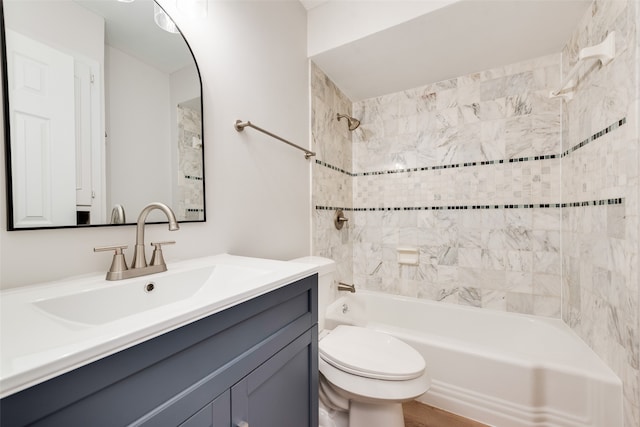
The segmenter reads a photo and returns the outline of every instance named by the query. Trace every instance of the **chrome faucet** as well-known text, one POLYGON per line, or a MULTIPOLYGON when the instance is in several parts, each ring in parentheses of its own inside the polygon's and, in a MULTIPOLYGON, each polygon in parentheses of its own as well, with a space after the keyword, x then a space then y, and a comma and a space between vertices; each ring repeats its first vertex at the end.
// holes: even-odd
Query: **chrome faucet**
MULTIPOLYGON (((163 211, 169 220, 169 230, 172 231, 178 230, 179 228, 175 215, 169 207, 162 203, 156 202, 145 206, 139 215, 136 228, 136 244, 134 250, 134 255, 131 268, 142 268, 147 267, 147 264, 144 245, 144 238, 145 222, 147 217, 152 210, 157 209, 163 211)), ((160 242, 158 245, 176 243, 174 242, 160 242)), ((157 245, 152 243, 153 246, 157 245)))
POLYGON ((118 280, 136 277, 166 271, 167 269, 162 252, 162 245, 170 244, 174 244, 176 241, 168 241, 151 243, 154 249, 150 265, 147 264, 145 251, 144 234, 146 219, 151 211, 157 209, 162 211, 166 215, 169 222, 168 227, 171 232, 180 229, 174 213, 166 204, 155 202, 144 207, 138 217, 136 229, 136 241, 131 268, 127 267, 123 252, 128 246, 126 245, 106 246, 94 248, 94 252, 112 250, 116 251, 110 268, 106 276, 106 280, 118 280))
POLYGON ((354 283, 350 285, 342 282, 339 282, 338 285, 338 291, 347 291, 353 293, 357 292, 356 291, 354 283))

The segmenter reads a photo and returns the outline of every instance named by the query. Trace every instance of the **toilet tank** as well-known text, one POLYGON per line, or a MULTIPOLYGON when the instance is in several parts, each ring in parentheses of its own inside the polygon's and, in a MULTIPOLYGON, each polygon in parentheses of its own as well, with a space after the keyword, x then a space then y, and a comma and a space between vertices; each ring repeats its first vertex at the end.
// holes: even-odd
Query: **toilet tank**
POLYGON ((328 306, 333 300, 334 291, 332 290, 335 288, 334 279, 336 269, 336 265, 334 261, 327 258, 315 256, 307 256, 309 257, 298 258, 291 261, 317 266, 318 272, 318 321, 319 331, 324 330, 325 318, 325 313, 328 306))

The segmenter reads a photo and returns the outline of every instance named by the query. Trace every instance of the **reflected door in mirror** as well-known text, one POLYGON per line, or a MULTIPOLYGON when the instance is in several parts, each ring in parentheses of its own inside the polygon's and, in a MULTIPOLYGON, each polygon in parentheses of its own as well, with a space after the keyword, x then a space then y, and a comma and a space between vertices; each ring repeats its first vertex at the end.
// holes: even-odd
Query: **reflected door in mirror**
MULTIPOLYGON (((5 98, 7 152, 10 158, 8 180, 10 200, 8 206, 9 229, 21 229, 105 225, 132 222, 142 207, 153 201, 162 202, 172 207, 180 221, 204 221, 204 185, 201 80, 194 58, 182 35, 165 32, 154 23, 154 2, 147 0, 131 2, 80 0, 3 0, 2 5, 6 46, 3 62, 7 91, 5 98)), ((165 218, 150 218, 152 222, 165 218)))

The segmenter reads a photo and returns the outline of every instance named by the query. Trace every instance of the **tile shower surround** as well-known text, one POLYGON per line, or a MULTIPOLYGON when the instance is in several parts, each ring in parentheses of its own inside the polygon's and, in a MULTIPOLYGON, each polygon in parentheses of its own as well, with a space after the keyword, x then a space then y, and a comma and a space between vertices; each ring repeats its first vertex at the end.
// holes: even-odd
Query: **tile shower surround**
MULTIPOLYGON (((335 119, 337 113, 352 115, 352 102, 315 65, 311 63, 311 74, 312 150, 316 152, 318 161, 335 166, 325 167, 315 161, 312 165, 312 206, 320 205, 343 206, 351 210, 353 199, 352 193, 353 179, 348 174, 335 172, 332 168, 343 170, 351 169, 352 159, 352 146, 351 135, 344 121, 339 122, 335 119)), ((312 232, 313 254, 333 259, 336 263, 337 272, 335 279, 353 284, 353 244, 348 226, 339 231, 333 225, 333 211, 312 210, 312 232)))
POLYGON ((201 139, 201 127, 202 121, 200 112, 183 105, 178 105, 177 110, 178 134, 178 185, 175 206, 176 214, 180 220, 204 220, 204 193, 202 159, 202 147, 193 147, 193 138, 201 139))
POLYGON ((350 231, 354 246, 353 281, 365 288, 428 299, 494 309, 559 317, 561 288, 560 273, 560 235, 561 207, 560 166, 561 141, 560 124, 561 101, 547 96, 560 79, 560 55, 552 55, 354 103, 354 116, 361 120, 361 127, 353 133, 353 220, 350 231), (398 266, 396 250, 399 245, 420 248, 419 266, 398 266))
MULTIPOLYGON (((364 287, 414 296, 506 310, 560 317, 560 208, 594 205, 612 205, 625 203, 623 198, 617 198, 560 203, 559 159, 626 124, 624 117, 560 154, 537 152, 533 155, 495 160, 466 158, 466 162, 409 167, 373 171, 349 172, 343 162, 340 167, 318 157, 315 166, 355 179, 353 200, 345 204, 318 203, 314 200, 317 216, 326 211, 327 221, 336 207, 357 215, 361 212, 401 212, 431 210, 550 209, 558 211, 547 218, 552 226, 531 223, 530 227, 497 220, 507 228, 494 233, 491 243, 480 241, 474 251, 461 247, 470 243, 448 242, 448 260, 433 255, 427 260, 429 267, 398 267, 392 247, 403 244, 417 246, 429 253, 445 251, 419 244, 416 238, 424 228, 410 219, 407 226, 394 229, 386 224, 370 225, 378 220, 365 221, 359 226, 355 217, 350 235, 354 242, 354 280, 364 287), (439 194, 437 188, 415 191, 424 181, 435 181, 432 176, 422 176, 422 172, 455 173, 457 178, 438 180, 448 182, 469 182, 464 172, 473 171, 471 175, 479 175, 484 167, 518 167, 526 162, 544 163, 537 168, 538 176, 531 176, 543 184, 535 194, 516 188, 511 196, 495 197, 497 192, 476 187, 465 193, 439 194), (535 237, 551 240, 545 244, 522 243, 514 245, 496 234, 523 233, 521 240, 535 237), (359 254, 359 244, 364 243, 378 253, 369 254, 380 261, 367 272, 367 265, 358 267, 358 259, 372 259, 366 254, 359 254), (357 179, 367 177, 374 190, 360 192, 357 179), (456 255, 480 250, 480 258, 474 255, 459 265, 456 255), (517 271, 520 285, 509 288, 505 278, 513 279, 517 271), (552 281, 553 286, 537 286, 535 290, 533 284, 543 279, 552 281), (388 180, 380 184, 380 178, 403 177, 390 186, 388 180), (400 285, 402 277, 411 277, 412 283, 400 285), (548 190, 554 185, 554 191, 542 191, 545 184, 548 190), (530 203, 535 198, 545 203, 530 203), (367 194, 373 196, 366 206, 367 194), (460 203, 461 199, 476 203, 460 203), (475 200, 469 193, 477 194, 475 200)), ((499 108, 488 116, 490 126, 500 128, 500 119, 522 121, 518 115, 529 115, 537 124, 544 115, 554 123, 559 124, 558 115, 541 99, 553 88, 554 62, 556 67, 559 59, 556 55, 464 77, 452 82, 441 82, 431 86, 451 90, 459 82, 484 84, 483 77, 503 76, 496 79, 511 82, 524 81, 537 87, 524 89, 520 95, 513 88, 503 89, 501 95, 510 94, 509 101, 497 101, 497 105, 512 105, 511 113, 499 108), (513 77, 509 72, 516 73, 520 78, 513 77)), ((483 108, 480 103, 493 102, 486 91, 481 96, 483 101, 471 104, 474 114, 469 122, 481 121, 483 108)), ((374 99, 372 103, 378 117, 385 115, 380 110, 385 98, 398 98, 398 93, 374 99)), ((363 119, 364 136, 360 142, 376 134, 363 119)), ((545 140, 537 144, 541 147, 553 145, 560 151, 559 135, 551 133, 558 141, 551 144, 545 140)), ((437 93, 428 93, 426 99, 437 100, 437 93)), ((425 89, 414 90, 424 99, 425 89)), ((510 150, 514 154, 527 152, 520 149, 510 150)), ((491 79, 490 87, 501 87, 491 79)), ((504 173, 505 179, 513 172, 508 170, 504 173)), ((482 92, 473 88, 469 93, 482 92)), ((535 212, 536 219, 542 214, 535 212)), ((406 91, 403 96, 410 98, 406 91)))
MULTIPOLYGON (((326 224, 332 219, 333 207, 345 207, 352 217, 348 231, 353 247, 353 280, 358 286, 392 293, 520 312, 559 316, 560 303, 559 250, 560 209, 554 206, 560 201, 559 172, 560 135, 557 130, 560 120, 559 100, 548 100, 548 93, 559 78, 559 55, 553 55, 353 104, 353 111, 363 124, 352 134, 353 160, 349 164, 339 157, 318 156, 314 169, 315 217, 326 224), (420 266, 397 266, 395 248, 401 245, 418 246, 421 252, 420 266), (353 198, 345 200, 335 195, 350 179, 353 198), (322 176, 322 182, 316 181, 316 174, 322 176), (541 285, 546 280, 554 285, 541 285)), ((323 95, 339 93, 328 79, 316 70, 314 93, 319 86, 323 95)), ((334 141, 314 135, 314 139, 330 146, 334 141)), ((332 114, 319 114, 330 120, 332 114)), ((313 240, 321 245, 322 236, 313 240)))
POLYGON ((552 154, 538 156, 515 158, 495 160, 485 160, 477 162, 469 162, 460 164, 456 164, 429 166, 418 167, 405 169, 396 169, 368 172, 352 173, 323 161, 316 159, 315 163, 337 171, 352 177, 390 174, 422 171, 476 166, 481 165, 481 166, 497 164, 522 162, 527 161, 534 161, 550 159, 554 159, 560 157, 564 157, 593 141, 606 135, 626 123, 626 118, 622 118, 614 123, 577 144, 564 152, 560 155, 552 154))
MULTIPOLYGON (((499 164, 552 159, 564 157, 619 128, 627 122, 626 118, 622 118, 611 125, 575 145, 560 155, 551 155, 537 156, 526 158, 506 159, 446 165, 418 167, 410 169, 402 169, 368 172, 353 173, 316 159, 316 164, 352 177, 361 176, 372 176, 390 174, 400 174, 432 170, 493 165, 499 164)), ((329 206, 315 205, 316 210, 331 210, 342 209, 346 211, 380 211, 435 210, 496 209, 557 208, 588 206, 613 205, 623 203, 623 198, 614 198, 610 199, 555 203, 533 204, 508 204, 496 205, 492 204, 474 205, 417 206, 391 207, 363 207, 329 206)))
MULTIPOLYGON (((537 204, 509 204, 406 206, 382 207, 314 206, 317 211, 327 211, 331 214, 339 208, 349 212, 381 212, 400 214, 421 211, 530 210, 534 213, 514 213, 502 212, 490 219, 471 215, 466 218, 443 214, 440 218, 420 216, 413 218, 354 218, 352 232, 355 236, 354 283, 367 283, 368 287, 388 292, 481 307, 559 317, 560 291, 557 281, 560 273, 559 258, 559 236, 560 208, 623 205, 624 198, 609 199, 537 204), (458 241, 445 249, 421 244, 421 236, 440 232, 424 225, 443 219, 448 233, 455 228, 458 241), (395 248, 403 243, 421 248, 421 261, 418 267, 397 267, 395 248), (500 242, 501 227, 507 235, 521 233, 520 241, 508 243, 500 242), (398 223, 399 233, 393 232, 381 241, 378 237, 393 227, 394 222, 398 223), (366 251, 377 246, 383 257, 372 257, 366 251), (362 233, 374 234, 376 238, 362 237, 362 233), (359 247, 364 255, 361 260, 357 256, 359 247), (366 276, 381 276, 380 280, 371 279, 366 276), (541 209, 553 210, 546 215, 541 209), (487 241, 483 243, 482 233, 487 241), (469 224, 479 224, 477 228, 469 224)), ((350 177, 409 173, 429 170, 462 168, 541 160, 566 156, 610 133, 626 123, 625 117, 573 146, 560 155, 551 155, 416 168, 409 170, 394 170, 352 173, 321 160, 316 160, 316 165, 350 177)))
MULTIPOLYGON (((638 2, 595 0, 566 45, 562 55, 527 61, 371 100, 372 108, 364 112, 356 102, 353 114, 364 123, 343 148, 354 150, 348 156, 319 156, 314 167, 314 246, 327 237, 339 242, 341 236, 326 231, 332 220, 334 207, 346 208, 351 221, 341 241, 353 243, 354 282, 359 286, 390 292, 519 312, 559 316, 584 339, 623 381, 625 427, 640 427, 639 258, 639 165, 640 39, 636 33, 640 15, 638 2), (569 70, 581 48, 600 42, 609 31, 617 31, 617 58, 606 67, 591 69, 581 80, 572 102, 548 101, 547 94, 560 81, 560 69, 569 70), (396 261, 396 246, 413 241, 421 250, 420 267, 399 267, 396 261), (446 138, 462 135, 477 146, 458 140, 457 150, 447 151, 446 138), (420 129, 419 124, 431 119, 436 129, 420 129), (374 141, 371 152, 361 150, 368 140, 374 141), (535 132, 539 124, 548 139, 535 132), (381 102, 395 98, 389 109, 381 102), (353 197, 339 195, 346 187, 353 197), (473 182, 461 192, 454 188, 473 182), (324 178, 321 184, 315 181, 316 173, 324 178), (362 188, 363 177, 371 188, 362 188), (429 146, 426 135, 436 141, 429 146), (490 145, 493 137, 500 145, 490 145), (562 309, 558 306, 562 292, 562 309)), ((313 93, 328 97, 340 92, 314 65, 313 93)), ((315 124, 313 144, 331 151, 337 142, 315 132, 323 126, 315 124)), ((331 114, 324 114, 323 120, 331 120, 331 114)))
POLYGON ((568 70, 575 62, 580 49, 600 42, 614 30, 616 34, 616 56, 606 67, 598 67, 583 73, 573 99, 562 106, 563 152, 576 141, 581 141, 623 116, 629 122, 562 158, 562 200, 621 197, 625 200, 624 205, 566 209, 562 211, 562 318, 623 381, 625 427, 640 427, 640 279, 638 270, 640 221, 639 197, 640 143, 639 135, 640 77, 640 38, 638 34, 640 19, 640 3, 632 0, 596 0, 586 12, 582 20, 572 33, 563 51, 563 69, 568 70))

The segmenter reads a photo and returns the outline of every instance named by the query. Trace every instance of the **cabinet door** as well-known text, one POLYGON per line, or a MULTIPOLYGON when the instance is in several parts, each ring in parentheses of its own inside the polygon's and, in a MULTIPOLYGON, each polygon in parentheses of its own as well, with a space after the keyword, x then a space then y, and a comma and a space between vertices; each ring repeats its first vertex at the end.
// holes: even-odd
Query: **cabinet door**
POLYGON ((232 426, 261 427, 316 427, 318 422, 317 393, 317 364, 313 356, 313 347, 317 340, 317 329, 314 327, 284 348, 231 388, 232 418, 232 426), (316 341, 311 341, 313 335, 316 341))
POLYGON ((228 427, 230 424, 230 392, 226 391, 205 407, 181 424, 180 427, 228 427))

